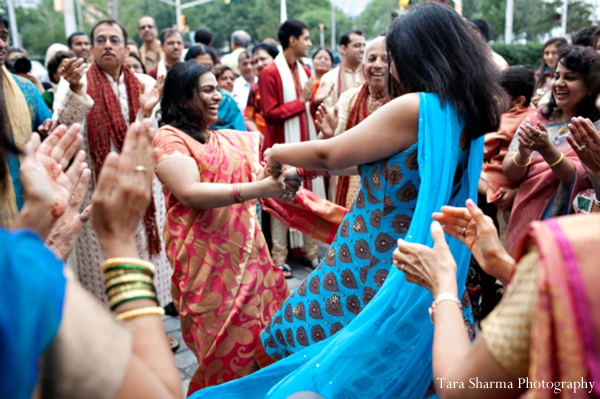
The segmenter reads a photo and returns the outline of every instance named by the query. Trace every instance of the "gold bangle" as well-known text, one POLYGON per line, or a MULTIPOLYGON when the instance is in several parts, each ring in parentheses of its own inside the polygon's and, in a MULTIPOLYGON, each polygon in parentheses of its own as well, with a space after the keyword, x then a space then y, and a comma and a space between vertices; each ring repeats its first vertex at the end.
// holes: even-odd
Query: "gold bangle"
POLYGON ((564 154, 562 152, 561 155, 558 160, 551 164, 549 164, 549 167, 552 168, 556 166, 562 162, 564 158, 564 154))
POLYGON ((131 300, 142 299, 152 299, 158 303, 156 293, 152 291, 148 290, 144 290, 138 289, 140 290, 135 290, 122 293, 114 296, 109 299, 109 307, 114 310, 117 306, 121 304, 131 300))
POLYGON ((149 307, 139 308, 120 313, 116 315, 116 320, 128 321, 141 316, 154 315, 161 317, 165 314, 164 308, 158 307, 149 307))
POLYGON ((118 266, 127 264, 128 265, 133 265, 146 268, 150 270, 154 273, 155 269, 152 263, 136 258, 112 258, 105 261, 100 268, 100 271, 103 273, 109 268, 113 266, 118 266))
POLYGON ((125 274, 137 274, 142 273, 148 276, 152 277, 154 276, 154 272, 144 266, 133 265, 125 264, 120 265, 114 265, 109 267, 105 269, 105 273, 110 273, 116 271, 125 271, 125 274))
POLYGON ((237 191, 239 203, 243 203, 244 202, 243 199, 241 190, 241 186, 239 183, 237 186, 237 191))
POLYGON ((134 276, 132 275, 139 276, 144 276, 152 278, 154 276, 150 276, 147 270, 145 269, 146 271, 131 269, 118 269, 116 270, 112 270, 108 272, 104 273, 105 281, 106 282, 110 280, 111 279, 121 276, 129 275, 134 276))
POLYGON ((512 159, 514 164, 518 167, 521 168, 525 168, 529 166, 531 162, 531 157, 528 158, 527 163, 523 165, 519 164, 516 160, 516 156, 520 153, 516 152, 515 152, 512 159))
POLYGON ((124 275, 115 276, 105 280, 105 284, 107 291, 114 286, 120 285, 126 283, 134 283, 138 282, 143 283, 153 284, 153 278, 144 274, 122 274, 124 275))
POLYGON ((106 290, 106 294, 109 299, 121 293, 136 290, 147 290, 151 291, 156 292, 156 290, 153 284, 143 283, 142 281, 137 283, 131 283, 123 284, 115 286, 108 287, 106 290))

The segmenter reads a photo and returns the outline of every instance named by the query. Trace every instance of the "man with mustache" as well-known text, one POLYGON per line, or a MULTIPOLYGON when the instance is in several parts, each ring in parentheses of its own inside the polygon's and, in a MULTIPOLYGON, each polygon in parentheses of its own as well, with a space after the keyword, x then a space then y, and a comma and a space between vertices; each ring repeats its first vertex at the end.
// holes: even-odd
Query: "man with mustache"
MULTIPOLYGON (((120 152, 128 126, 136 120, 149 115, 158 101, 158 90, 153 90, 156 80, 146 75, 133 73, 123 64, 127 54, 127 31, 113 19, 97 22, 91 33, 91 50, 94 61, 88 69, 83 58, 71 58, 65 65, 55 98, 54 120, 67 125, 78 123, 82 124, 83 149, 86 153, 85 161, 92 171, 92 178, 84 200, 84 207, 91 203, 91 193, 105 158, 111 151, 120 152)), ((164 222, 165 208, 160 182, 154 177, 153 200, 137 230, 136 239, 139 253, 142 258, 153 263, 156 269, 155 285, 161 307, 171 302, 169 290, 170 282, 170 268, 161 239, 161 233, 164 222)), ((90 224, 86 224, 80 234, 76 248, 78 276, 83 286, 103 302, 107 303, 103 278, 99 268, 104 260, 98 239, 90 224)), ((141 167, 138 173, 154 173, 141 167)))
POLYGON ((155 79, 166 74, 172 65, 179 61, 182 61, 182 55, 184 47, 183 38, 180 32, 171 28, 167 28, 162 30, 160 37, 161 49, 166 56, 160 61, 156 67, 148 72, 148 74, 155 79))

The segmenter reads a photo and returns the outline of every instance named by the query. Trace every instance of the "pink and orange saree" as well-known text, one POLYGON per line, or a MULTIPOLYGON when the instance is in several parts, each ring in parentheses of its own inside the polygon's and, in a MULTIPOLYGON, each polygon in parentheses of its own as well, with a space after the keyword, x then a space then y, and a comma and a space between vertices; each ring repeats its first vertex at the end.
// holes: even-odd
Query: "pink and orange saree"
MULTIPOLYGON (((260 343, 259 335, 288 295, 287 286, 280 270, 274 266, 257 217, 257 200, 252 200, 233 205, 204 210, 187 208, 165 187, 167 214, 164 235, 167 256, 173 267, 171 294, 180 317, 184 341, 197 357, 199 365, 190 383, 188 395, 205 387, 216 385, 248 375, 258 369, 254 351, 260 343)), ((170 126, 164 126, 157 131, 153 145, 160 150, 159 161, 169 157, 180 156, 192 157, 198 165, 201 182, 232 184, 256 181, 261 168, 259 161, 259 137, 257 133, 226 130, 212 132, 206 144, 202 144, 183 132, 170 126)), ((331 242, 346 210, 318 197, 307 190, 300 190, 294 203, 286 203, 270 199, 261 199, 263 208, 286 224, 323 241, 331 242)))
MULTIPOLYGON (((581 162, 566 140, 565 135, 559 136, 558 132, 565 124, 559 124, 547 125, 548 121, 542 116, 540 107, 530 113, 523 122, 535 126, 539 122, 545 125, 549 132, 550 141, 577 167, 570 188, 562 185, 542 156, 535 151, 531 156, 531 163, 524 179, 520 182, 513 206, 507 230, 506 249, 511 256, 515 254, 516 247, 528 231, 528 226, 530 222, 573 213, 572 202, 578 192, 591 186, 581 162)), ((509 148, 509 154, 518 150, 517 133, 513 138, 509 148)))
MULTIPOLYGON (((600 397, 600 297, 597 293, 597 287, 600 282, 600 271, 597 258, 593 254, 600 244, 600 214, 556 218, 543 223, 534 223, 519 252, 524 255, 530 244, 536 244, 540 254, 537 266, 538 303, 532 326, 529 375, 529 381, 570 382, 587 382, 587 387, 575 391, 571 389, 563 389, 560 394, 560 398, 579 398, 600 397), (590 392, 590 382, 596 382, 590 392)), ((528 398, 538 398, 543 399, 557 396, 553 389, 533 389, 524 396, 528 398)))

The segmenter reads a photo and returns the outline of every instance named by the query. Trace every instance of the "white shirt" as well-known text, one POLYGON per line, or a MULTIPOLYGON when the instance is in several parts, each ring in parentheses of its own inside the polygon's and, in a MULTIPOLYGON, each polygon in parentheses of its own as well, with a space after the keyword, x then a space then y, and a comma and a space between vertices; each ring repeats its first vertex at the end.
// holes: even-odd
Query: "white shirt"
MULTIPOLYGON (((234 80, 233 88, 231 93, 243 115, 244 114, 252 84, 246 81, 243 76, 240 76, 234 80)), ((258 78, 254 76, 254 81, 253 83, 257 82, 258 78)))

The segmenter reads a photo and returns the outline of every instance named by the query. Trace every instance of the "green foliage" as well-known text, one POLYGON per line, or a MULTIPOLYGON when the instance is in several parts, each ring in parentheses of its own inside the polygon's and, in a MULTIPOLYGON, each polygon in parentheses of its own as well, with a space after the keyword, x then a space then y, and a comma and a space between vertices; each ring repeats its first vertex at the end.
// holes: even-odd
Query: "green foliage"
POLYGON ((355 26, 364 31, 366 38, 370 39, 380 35, 386 31, 389 27, 391 22, 391 13, 398 10, 398 0, 372 0, 361 14, 355 21, 355 26))
POLYGON ((37 9, 16 9, 16 16, 19 26, 19 30, 23 47, 27 49, 33 59, 43 61, 47 47, 51 44, 56 42, 65 43, 65 35, 64 24, 62 16, 54 11, 53 0, 42 0, 37 9))
MULTIPOLYGON (((515 36, 523 35, 528 41, 538 41, 539 36, 547 33, 554 28, 560 26, 561 21, 553 18, 554 14, 562 11, 562 0, 514 0, 514 12, 513 29, 515 36)), ((481 18, 487 20, 491 27, 492 32, 491 39, 496 40, 503 39, 505 22, 506 0, 465 0, 463 4, 463 15, 469 19, 476 19, 481 18)), ((572 32, 591 25, 590 18, 591 12, 590 5, 581 0, 569 1, 568 22, 568 31, 572 32)))
MULTIPOLYGON (((228 42, 233 30, 242 29, 247 31, 254 39, 261 41, 268 37, 277 39, 277 28, 280 22, 280 0, 245 0, 227 5, 221 0, 215 0, 212 2, 184 10, 190 30, 194 30, 202 26, 210 28, 213 33, 214 46, 219 47, 228 42)), ((311 29, 311 39, 315 47, 319 44, 319 34, 318 25, 322 23, 326 26, 325 37, 325 42, 330 44, 331 26, 331 6, 329 0, 287 0, 287 7, 288 18, 301 20, 307 23, 311 29)), ((336 16, 336 37, 344 30, 349 29, 351 25, 349 18, 337 9, 336 16)))
POLYGON ((543 44, 539 43, 524 44, 526 45, 514 44, 491 44, 492 49, 503 57, 511 66, 522 65, 530 65, 535 69, 539 68, 541 60, 543 44))

